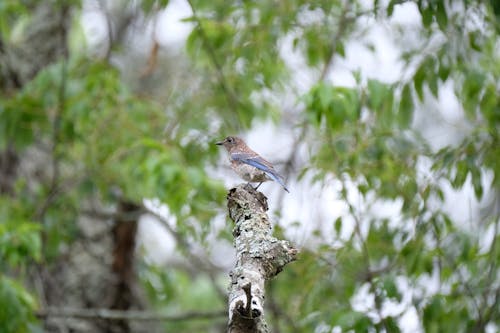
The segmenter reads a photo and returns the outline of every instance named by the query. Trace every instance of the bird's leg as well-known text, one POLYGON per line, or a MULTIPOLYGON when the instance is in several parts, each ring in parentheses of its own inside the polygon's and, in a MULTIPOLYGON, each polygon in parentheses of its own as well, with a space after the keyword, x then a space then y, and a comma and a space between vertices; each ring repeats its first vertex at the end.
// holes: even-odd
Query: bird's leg
POLYGON ((253 189, 257 190, 263 182, 261 182, 253 189))

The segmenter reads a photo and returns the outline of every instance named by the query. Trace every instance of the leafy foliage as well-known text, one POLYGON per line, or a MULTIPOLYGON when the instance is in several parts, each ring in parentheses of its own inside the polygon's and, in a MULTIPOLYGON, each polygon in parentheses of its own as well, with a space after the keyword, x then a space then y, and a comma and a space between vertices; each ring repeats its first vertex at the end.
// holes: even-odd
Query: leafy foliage
MULTIPOLYGON (((13 207, 17 203, 2 199, 0 207, 0 219, 3 221, 0 225, 0 263, 1 271, 6 271, 14 268, 20 276, 26 271, 27 265, 34 261, 40 261, 41 257, 41 243, 40 226, 27 220, 21 207, 13 207)), ((27 291, 23 285, 12 278, 2 274, 0 278, 0 330, 7 332, 29 332, 29 322, 34 320, 33 312, 37 304, 36 299, 27 291)))
MULTIPOLYGON (((184 59, 170 62, 182 69, 167 77, 141 77, 136 90, 126 77, 140 65, 123 66, 127 48, 109 47, 113 57, 97 60, 72 47, 67 55, 44 67, 18 90, 2 91, 0 102, 0 151, 14 150, 23 163, 37 150, 38 167, 22 166, 10 190, 2 194, 0 204, 0 332, 23 332, 31 330, 38 298, 30 290, 28 269, 34 263, 48 265, 80 237, 76 222, 85 201, 97 200, 104 205, 115 206, 118 197, 139 203, 144 198, 157 198, 167 205, 177 224, 178 239, 208 245, 212 223, 222 207, 225 189, 208 175, 207 168, 218 156, 212 141, 221 134, 247 130, 263 121, 280 121, 302 133, 296 147, 312 153, 307 162, 293 160, 302 175, 312 175, 313 182, 319 182, 346 204, 346 213, 330 222, 322 220, 309 247, 304 248, 299 259, 272 281, 266 293, 270 325, 281 332, 377 331, 404 332, 406 315, 417 316, 417 329, 432 332, 477 331, 500 327, 499 227, 500 145, 500 75, 498 5, 493 1, 390 1, 386 8, 377 0, 371 9, 356 1, 212 2, 189 0, 192 15, 184 20, 194 27, 187 39, 184 59), (402 7, 415 9, 421 23, 411 28, 416 40, 408 42, 402 27, 393 26, 395 43, 400 43, 403 75, 390 83, 356 69, 352 86, 335 84, 330 80, 339 60, 349 58, 349 42, 365 36, 367 20, 388 24, 402 7), (458 108, 454 140, 441 140, 425 134, 428 128, 439 126, 442 137, 452 136, 445 120, 451 106, 438 103, 450 86, 458 108), (454 194, 469 191, 480 210, 465 222, 448 207, 468 205, 467 201, 450 203, 454 194), (390 205, 392 214, 385 216, 381 205, 390 205), (163 96, 154 95, 147 86, 154 85, 163 96), (302 75, 316 78, 296 83, 302 75), (333 235, 321 235, 330 229, 333 235)), ((186 309, 223 307, 213 269, 176 267, 161 268, 143 263, 138 274, 154 307, 174 312, 186 309)), ((35 3, 4 1, 0 6, 2 44, 18 47, 24 32, 23 26, 33 14, 35 3)), ((145 18, 154 17, 169 1, 140 1, 136 7, 145 18)), ((207 324, 193 321, 165 324, 165 329, 180 332, 203 331, 207 324)), ((78 10, 80 3, 71 1, 60 3, 78 10)), ((209 326, 214 332, 224 326, 222 321, 209 326)))

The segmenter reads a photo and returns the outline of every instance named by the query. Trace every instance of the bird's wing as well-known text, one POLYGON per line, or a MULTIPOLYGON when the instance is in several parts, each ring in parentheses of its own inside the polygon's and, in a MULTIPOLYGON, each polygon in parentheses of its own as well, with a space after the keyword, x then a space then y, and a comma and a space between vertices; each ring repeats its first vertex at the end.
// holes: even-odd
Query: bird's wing
POLYGON ((232 153, 231 158, 236 161, 240 161, 247 164, 252 166, 266 173, 269 177, 277 182, 282 186, 288 191, 284 183, 282 176, 276 172, 271 163, 270 163, 258 155, 257 154, 241 153, 232 153))
POLYGON ((241 153, 232 153, 231 156, 232 159, 238 161, 251 165, 265 172, 269 170, 275 171, 271 163, 267 161, 257 154, 243 153, 239 152, 241 153))

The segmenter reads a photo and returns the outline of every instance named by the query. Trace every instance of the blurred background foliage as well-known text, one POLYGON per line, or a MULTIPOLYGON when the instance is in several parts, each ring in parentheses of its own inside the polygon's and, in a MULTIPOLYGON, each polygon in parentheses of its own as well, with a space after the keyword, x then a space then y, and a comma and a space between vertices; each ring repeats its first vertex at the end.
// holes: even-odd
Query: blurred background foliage
MULTIPOLYGON (((225 187, 212 176, 220 156, 213 142, 230 133, 243 133, 270 122, 289 137, 295 149, 278 168, 296 182, 295 192, 317 184, 345 204, 345 213, 328 221, 296 220, 295 227, 311 223, 315 228, 298 259, 267 286, 267 319, 274 332, 308 332, 357 331, 494 332, 500 330, 500 229, 500 8, 497 1, 270 1, 185 1, 191 13, 183 20, 193 28, 186 40, 175 44, 160 44, 157 21, 170 1, 145 0, 139 1, 4 1, 0 2, 0 332, 133 331, 219 332, 225 328, 227 269, 211 261, 212 242, 231 239, 229 226, 217 229, 213 222, 224 215, 225 187), (374 25, 392 25, 391 37, 399 49, 397 79, 381 79, 359 70, 352 71, 353 85, 335 83, 337 63, 349 57, 348 46, 353 39, 363 41, 374 25), (147 260, 136 246, 138 216, 147 212, 143 198, 154 198, 168 207, 168 217, 158 216, 176 244, 177 261, 159 265, 147 260), (84 308, 143 309, 175 314, 196 311, 184 320, 137 326, 126 320, 113 323, 100 319, 81 320, 52 318, 44 311, 52 306, 84 308), (101 40, 91 43, 84 31, 82 16, 90 12, 99 14, 106 32, 101 40), (470 216, 458 221, 452 207, 471 205, 462 195, 455 203, 452 194, 471 191, 476 209, 470 216), (410 26, 390 21, 401 7, 417 9, 419 23, 410 26), (81 261, 78 255, 94 247, 94 261, 81 261), (453 105, 441 103, 445 89, 452 94, 453 105), (392 214, 376 213, 384 203, 391 203, 392 214), (221 312, 207 321, 200 313, 214 310, 221 312), (452 125, 447 117, 453 108, 457 114, 452 125), (92 293, 93 280, 101 288, 92 293), (98 260, 101 268, 90 268, 98 260), (103 297, 111 289, 115 296, 103 297)), ((376 56, 377 45, 365 42, 366 57, 376 56)), ((286 236, 286 226, 278 221, 274 232, 286 236)))

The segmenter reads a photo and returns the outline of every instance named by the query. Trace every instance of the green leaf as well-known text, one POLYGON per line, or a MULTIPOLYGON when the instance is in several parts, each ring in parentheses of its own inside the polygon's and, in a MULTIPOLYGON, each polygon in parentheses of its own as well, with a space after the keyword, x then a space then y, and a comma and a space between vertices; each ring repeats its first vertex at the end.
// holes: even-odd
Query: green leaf
POLYGON ((371 322, 369 318, 364 314, 360 312, 352 311, 348 311, 344 312, 341 312, 335 315, 336 318, 333 321, 334 324, 338 325, 346 330, 350 329, 354 329, 358 332, 363 332, 367 330, 367 328, 371 326, 371 322))
POLYGON ((395 332, 393 333, 401 332, 401 331, 398 324, 394 317, 390 316, 383 318, 383 327, 387 329, 387 332, 395 332))
POLYGON ((162 151, 165 150, 165 146, 163 143, 152 138, 143 137, 145 138, 141 138, 140 143, 145 147, 154 150, 162 151))
POLYGON ((425 28, 429 28, 431 24, 433 21, 433 16, 434 14, 431 7, 427 4, 427 7, 423 8, 422 6, 419 7, 422 18, 422 23, 425 28))
POLYGON ((481 32, 476 30, 477 31, 472 31, 468 33, 468 39, 470 47, 474 50, 478 52, 482 52, 483 46, 483 37, 481 32))
MULTIPOLYGON (((388 17, 391 17, 393 13, 395 5, 396 5, 397 1, 395 0, 391 0, 388 5, 387 10, 386 12, 388 17)), ((377 0, 375 4, 375 8, 377 8, 377 6, 378 0, 377 0)))
POLYGON ((0 331, 5 332, 18 332, 20 333, 29 332, 29 325, 35 321, 34 312, 36 306, 36 302, 32 295, 19 283, 5 276, 0 275, 0 331))
POLYGON ((336 50, 335 50, 337 54, 344 58, 345 58, 345 47, 344 43, 340 42, 339 41, 336 45, 336 50))
POLYGON ((455 176, 452 180, 451 184, 452 184, 453 188, 458 189, 462 188, 462 187, 465 182, 466 181, 469 170, 466 161, 462 160, 456 164, 455 171, 455 176))
POLYGON ((481 201, 483 194, 483 189, 481 177, 481 173, 480 168, 479 168, 475 166, 471 166, 470 169, 471 179, 475 194, 476 198, 481 201))
POLYGON ((331 86, 324 85, 326 84, 322 84, 318 86, 317 95, 319 103, 320 108, 326 113, 329 110, 334 99, 334 88, 333 90, 331 86))
POLYGON ((493 130, 495 130, 495 128, 500 122, 500 99, 499 95, 496 90, 495 83, 490 83, 484 88, 480 103, 480 108, 481 112, 484 116, 487 121, 488 126, 493 130))
POLYGON ((439 64, 438 75, 439 77, 443 82, 447 80, 449 76, 451 69, 450 71, 450 67, 442 63, 439 64))
POLYGON ((411 93, 410 86, 406 83, 402 91, 400 102, 396 117, 397 117, 397 121, 400 127, 405 128, 409 127, 411 123, 413 114, 414 108, 413 98, 411 93))
POLYGON ((306 105, 306 110, 311 120, 316 126, 320 125, 324 118, 331 129, 339 129, 348 122, 356 120, 359 116, 359 100, 356 92, 353 88, 335 87, 327 84, 321 83, 311 89, 311 91, 302 98, 306 105))
POLYGON ((435 98, 438 98, 438 77, 433 74, 429 75, 428 74, 427 80, 429 88, 432 94, 435 98))
POLYGON ((28 260, 33 259, 37 261, 41 259, 41 248, 40 225, 21 220, 12 220, 8 222, 0 224, 0 257, 1 261, 7 263, 13 267, 19 267, 26 263, 28 260))
POLYGON ((340 234, 342 227, 342 217, 339 216, 335 221, 334 223, 334 227, 337 234, 337 235, 341 235, 340 234))
POLYGON ((423 95, 423 87, 424 81, 426 77, 426 71, 428 70, 424 64, 422 64, 415 73, 413 81, 415 90, 420 101, 423 101, 424 96, 423 95))
POLYGON ((436 14, 435 12, 437 22, 440 29, 444 31, 446 31, 448 27, 448 19, 445 6, 445 2, 443 1, 436 1, 436 14))
POLYGON ((368 80, 368 86, 369 105, 373 110, 377 111, 382 105, 387 98, 390 93, 391 95, 391 87, 388 85, 381 82, 377 80, 368 80))
POLYGON ((390 298, 395 299, 399 302, 401 301, 402 297, 402 296, 399 291, 393 278, 391 277, 385 277, 383 280, 383 287, 387 297, 390 298))

